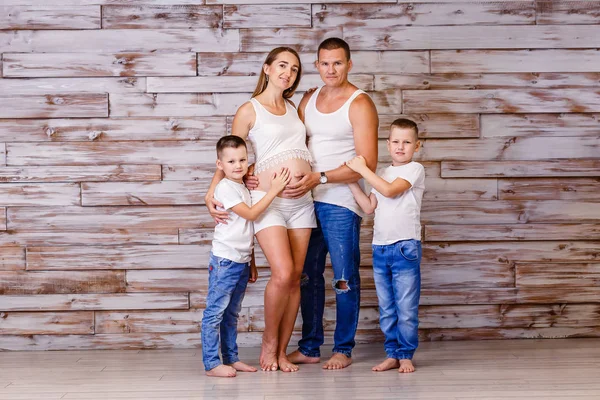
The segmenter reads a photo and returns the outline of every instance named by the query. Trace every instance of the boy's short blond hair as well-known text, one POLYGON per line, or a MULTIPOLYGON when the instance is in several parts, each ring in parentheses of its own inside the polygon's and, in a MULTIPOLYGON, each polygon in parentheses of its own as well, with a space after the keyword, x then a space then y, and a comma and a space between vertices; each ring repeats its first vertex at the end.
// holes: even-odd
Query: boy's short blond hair
POLYGON ((409 129, 414 131, 415 135, 415 139, 418 140, 418 135, 419 131, 418 126, 415 122, 409 119, 403 118, 399 118, 395 120, 391 123, 390 129, 390 133, 394 128, 405 129, 409 129))
POLYGON ((216 146, 217 156, 220 160, 222 153, 223 149, 228 148, 236 148, 243 147, 247 149, 247 146, 245 142, 241 137, 234 135, 228 135, 220 138, 216 146))

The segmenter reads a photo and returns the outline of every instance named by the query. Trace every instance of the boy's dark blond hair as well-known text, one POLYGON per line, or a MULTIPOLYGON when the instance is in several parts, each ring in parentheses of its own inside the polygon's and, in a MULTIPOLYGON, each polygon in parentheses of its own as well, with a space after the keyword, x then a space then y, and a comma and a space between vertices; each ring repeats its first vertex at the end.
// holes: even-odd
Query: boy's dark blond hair
POLYGON ((220 138, 216 146, 217 156, 220 160, 223 150, 226 148, 236 148, 243 147, 247 149, 246 142, 241 137, 233 135, 228 135, 220 138))
POLYGON ((399 118, 395 120, 391 123, 390 130, 390 134, 392 129, 396 128, 403 129, 408 129, 413 130, 413 131, 415 135, 415 139, 418 140, 418 135, 419 131, 418 126, 415 122, 409 119, 403 118, 399 118))

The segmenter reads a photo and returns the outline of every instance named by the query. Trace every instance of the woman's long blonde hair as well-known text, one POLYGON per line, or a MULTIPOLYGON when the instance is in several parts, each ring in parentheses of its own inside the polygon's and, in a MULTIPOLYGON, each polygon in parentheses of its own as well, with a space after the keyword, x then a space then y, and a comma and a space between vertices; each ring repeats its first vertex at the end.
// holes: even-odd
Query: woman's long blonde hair
POLYGON ((299 55, 295 50, 289 47, 277 47, 270 52, 267 56, 262 66, 258 81, 255 89, 251 97, 255 97, 265 91, 267 87, 268 83, 267 77, 264 71, 264 65, 271 65, 276 59, 279 54, 284 52, 288 52, 292 54, 297 58, 298 62, 298 71, 296 79, 291 87, 287 89, 283 92, 283 96, 286 100, 292 97, 300 82, 302 71, 302 67, 299 55))

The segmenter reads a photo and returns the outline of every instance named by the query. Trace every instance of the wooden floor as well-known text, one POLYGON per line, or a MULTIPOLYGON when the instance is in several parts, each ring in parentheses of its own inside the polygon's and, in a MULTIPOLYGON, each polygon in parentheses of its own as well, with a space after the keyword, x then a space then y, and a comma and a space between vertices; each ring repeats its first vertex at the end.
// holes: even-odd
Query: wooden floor
MULTIPOLYGON (((395 371, 372 373, 370 367, 384 357, 381 345, 359 345, 355 352, 355 363, 344 371, 322 371, 319 365, 303 366, 300 372, 292 374, 280 372, 270 373, 262 372, 241 374, 232 379, 208 378, 202 373, 201 350, 13 352, 0 353, 0 399, 87 399, 229 399, 238 398, 246 400, 305 399, 415 399, 472 400, 527 399, 600 400, 600 339, 559 339, 547 340, 434 342, 422 344, 415 359, 417 373, 401 375, 395 371)), ((256 364, 258 349, 240 349, 244 359, 256 364)))

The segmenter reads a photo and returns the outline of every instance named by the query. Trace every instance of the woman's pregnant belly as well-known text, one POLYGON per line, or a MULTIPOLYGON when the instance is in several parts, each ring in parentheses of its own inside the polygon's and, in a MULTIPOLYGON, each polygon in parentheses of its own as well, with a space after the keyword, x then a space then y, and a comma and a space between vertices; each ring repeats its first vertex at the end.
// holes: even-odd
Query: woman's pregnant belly
POLYGON ((259 185, 256 190, 264 191, 267 192, 270 188, 271 179, 274 173, 279 174, 282 168, 287 168, 290 170, 290 174, 292 178, 290 183, 296 183, 302 178, 295 176, 300 173, 304 175, 312 171, 308 161, 301 159, 287 159, 255 175, 259 178, 259 185))

